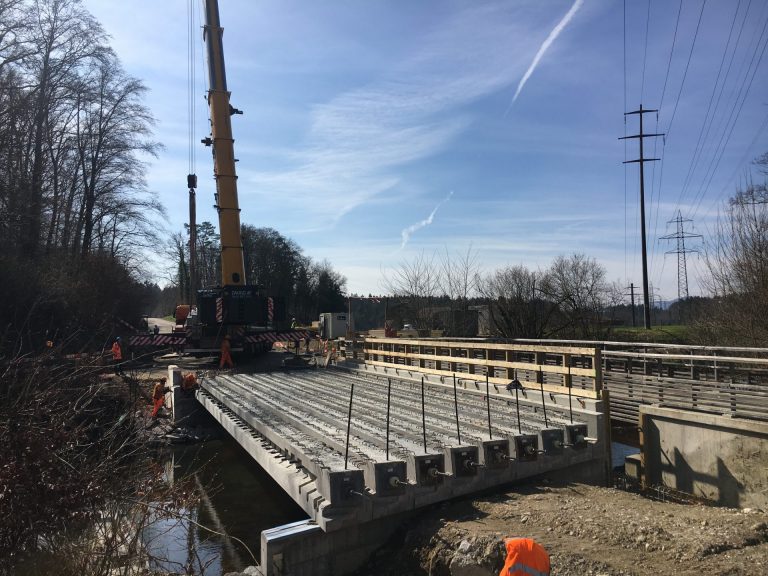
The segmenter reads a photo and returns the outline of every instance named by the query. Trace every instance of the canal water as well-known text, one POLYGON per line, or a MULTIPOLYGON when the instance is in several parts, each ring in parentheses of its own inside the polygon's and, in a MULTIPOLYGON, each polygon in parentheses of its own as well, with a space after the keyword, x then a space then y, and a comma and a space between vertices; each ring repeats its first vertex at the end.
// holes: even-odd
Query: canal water
POLYGON ((200 576, 217 576, 232 571, 239 571, 254 563, 253 555, 258 560, 260 549, 260 535, 263 530, 306 518, 305 512, 294 503, 233 439, 224 438, 199 445, 176 447, 169 454, 166 466, 168 481, 174 482, 183 477, 190 477, 204 495, 195 509, 189 510, 178 520, 167 520, 154 522, 143 532, 144 540, 154 560, 149 568, 171 572, 194 573, 200 576))

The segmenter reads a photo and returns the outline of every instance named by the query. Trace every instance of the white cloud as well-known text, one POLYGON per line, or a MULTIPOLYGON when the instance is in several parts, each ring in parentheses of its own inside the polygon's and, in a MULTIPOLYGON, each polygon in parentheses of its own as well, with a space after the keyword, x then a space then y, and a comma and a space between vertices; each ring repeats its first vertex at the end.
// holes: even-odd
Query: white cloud
POLYGON ((510 85, 523 69, 531 49, 523 39, 531 33, 527 22, 514 20, 507 5, 470 7, 437 21, 434 27, 423 34, 413 56, 392 65, 389 71, 370 83, 346 91, 326 102, 312 107, 311 123, 304 146, 291 156, 296 166, 293 170, 241 172, 241 177, 258 190, 268 190, 276 196, 289 195, 313 216, 309 219, 320 228, 333 225, 339 218, 401 182, 403 167, 436 154, 451 144, 471 124, 472 119, 465 107, 476 100, 510 85), (509 54, 520 55, 510 65, 509 54))

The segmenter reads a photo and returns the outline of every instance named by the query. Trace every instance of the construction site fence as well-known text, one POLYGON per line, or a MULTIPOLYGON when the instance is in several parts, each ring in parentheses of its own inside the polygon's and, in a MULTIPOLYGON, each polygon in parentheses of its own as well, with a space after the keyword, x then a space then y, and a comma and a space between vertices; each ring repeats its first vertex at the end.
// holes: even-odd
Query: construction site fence
POLYGON ((382 366, 400 366, 430 374, 462 374, 471 378, 484 379, 487 374, 493 383, 508 383, 516 376, 527 387, 544 385, 544 389, 553 392, 570 390, 574 395, 599 396, 602 389, 610 392, 611 418, 637 425, 640 405, 658 405, 764 421, 768 421, 768 348, 697 346, 670 344, 524 339, 503 342, 484 340, 414 340, 370 338, 345 342, 343 354, 351 360, 382 366))

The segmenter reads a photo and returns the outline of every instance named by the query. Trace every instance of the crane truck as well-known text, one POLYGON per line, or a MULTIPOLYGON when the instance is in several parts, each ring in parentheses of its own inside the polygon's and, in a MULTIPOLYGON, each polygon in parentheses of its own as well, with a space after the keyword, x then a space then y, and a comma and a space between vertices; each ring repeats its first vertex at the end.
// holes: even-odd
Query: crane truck
MULTIPOLYGON (((300 341, 309 338, 307 331, 290 329, 285 326, 286 314, 284 300, 278 295, 263 294, 257 286, 247 285, 241 232, 231 117, 242 112, 231 105, 226 79, 218 0, 204 0, 205 15, 204 38, 206 43, 209 81, 208 99, 211 133, 201 142, 212 149, 216 187, 214 206, 218 213, 221 248, 221 286, 207 288, 197 291, 197 306, 180 305, 176 311, 176 327, 171 335, 135 335, 128 340, 131 347, 176 347, 190 353, 218 352, 222 339, 229 335, 233 352, 255 353, 269 349, 275 341, 300 341)), ((190 235, 194 234, 195 226, 194 190, 197 184, 195 174, 187 176, 187 183, 190 190, 190 235)), ((194 251, 194 235, 190 246, 194 251)))

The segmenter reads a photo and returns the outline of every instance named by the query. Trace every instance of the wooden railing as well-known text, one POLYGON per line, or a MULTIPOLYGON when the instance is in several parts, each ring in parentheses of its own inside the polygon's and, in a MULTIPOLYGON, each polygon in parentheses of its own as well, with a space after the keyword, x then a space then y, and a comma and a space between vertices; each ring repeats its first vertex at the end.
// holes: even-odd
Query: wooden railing
POLYGON ((612 415, 615 419, 638 423, 640 404, 650 404, 696 410, 735 417, 768 420, 768 357, 723 355, 727 350, 719 349, 720 354, 700 353, 695 348, 684 354, 678 349, 656 349, 647 352, 610 350, 603 352, 603 375, 605 388, 611 391, 612 415))
POLYGON ((587 397, 599 397, 602 390, 610 391, 612 418, 634 424, 638 422, 640 404, 651 404, 768 421, 768 348, 735 348, 639 343, 533 340, 504 342, 385 338, 369 338, 347 343, 347 356, 372 365, 401 367, 420 372, 444 376, 455 374, 484 381, 487 374, 491 383, 506 385, 516 376, 527 387, 541 387, 548 392, 570 392, 587 397))
MULTIPOLYGON (((367 364, 389 367, 403 368, 428 374, 446 376, 455 374, 480 380, 487 378, 493 384, 509 384, 516 376, 526 388, 533 387, 555 393, 566 393, 570 390, 573 395, 594 398, 599 397, 602 386, 601 367, 601 352, 593 347, 579 347, 492 343, 483 341, 411 340, 396 338, 370 338, 363 341, 362 360, 367 364)), ((349 342, 347 349, 355 349, 349 342)))

